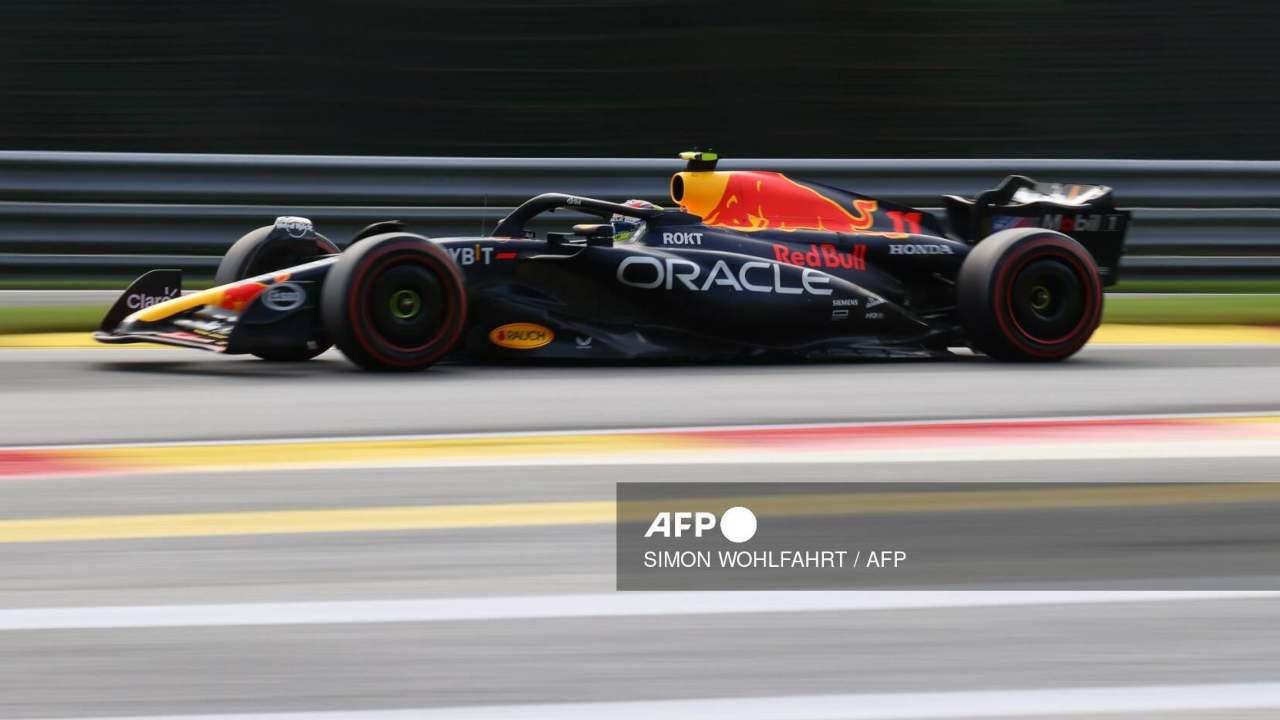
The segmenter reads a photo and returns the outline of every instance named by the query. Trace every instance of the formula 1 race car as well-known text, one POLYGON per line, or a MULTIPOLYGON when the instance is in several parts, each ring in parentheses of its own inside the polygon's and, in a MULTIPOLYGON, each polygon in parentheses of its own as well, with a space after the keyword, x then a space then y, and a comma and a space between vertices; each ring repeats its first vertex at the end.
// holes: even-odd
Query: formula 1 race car
POLYGON ((95 338, 106 343, 151 342, 291 361, 310 359, 335 344, 356 364, 374 370, 416 370, 440 360, 619 359, 728 360, 773 357, 934 356, 963 345, 1002 360, 1063 360, 1082 348, 1100 322, 1104 285, 1114 282, 1130 214, 1114 207, 1110 187, 1044 184, 1016 175, 972 199, 948 195, 946 221, 920 210, 768 171, 718 171, 713 153, 683 153, 688 165, 670 179, 671 210, 642 201, 620 203, 556 193, 538 195, 512 211, 488 237, 428 239, 393 221, 370 225, 341 250, 303 218, 285 217, 245 235, 223 257, 212 289, 182 295, 180 270, 155 270, 137 279, 110 310, 95 338), (540 236, 530 227, 536 217, 560 209, 598 219, 540 236))

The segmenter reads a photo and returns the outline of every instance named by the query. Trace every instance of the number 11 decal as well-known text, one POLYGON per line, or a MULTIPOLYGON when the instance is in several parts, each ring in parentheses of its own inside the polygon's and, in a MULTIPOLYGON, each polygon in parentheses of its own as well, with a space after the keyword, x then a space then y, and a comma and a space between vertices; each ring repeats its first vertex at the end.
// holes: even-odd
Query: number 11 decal
POLYGON ((906 232, 918 235, 921 231, 920 222, 923 213, 917 212, 887 211, 885 214, 891 219, 894 224, 894 232, 906 232))

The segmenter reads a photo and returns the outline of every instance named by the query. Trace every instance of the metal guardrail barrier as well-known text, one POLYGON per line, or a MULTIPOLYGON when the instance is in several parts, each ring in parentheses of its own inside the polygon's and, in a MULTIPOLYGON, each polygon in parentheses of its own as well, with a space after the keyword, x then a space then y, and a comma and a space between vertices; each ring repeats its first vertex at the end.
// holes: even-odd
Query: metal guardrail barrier
MULTIPOLYGON (((511 208, 533 195, 552 190, 617 199, 636 197, 664 201, 669 174, 683 166, 681 161, 644 159, 533 159, 346 157, 30 152, 0 152, 0 275, 129 275, 161 264, 209 275, 219 255, 239 236, 284 214, 312 217, 320 231, 340 244, 369 222, 396 218, 431 236, 472 235, 488 232, 511 208)), ((926 208, 937 208, 941 194, 973 195, 1015 172, 1046 180, 1109 184, 1116 188, 1119 205, 1136 210, 1122 276, 1266 276, 1280 270, 1280 162, 1096 160, 828 160, 740 159, 722 161, 724 168, 766 168, 926 208)))

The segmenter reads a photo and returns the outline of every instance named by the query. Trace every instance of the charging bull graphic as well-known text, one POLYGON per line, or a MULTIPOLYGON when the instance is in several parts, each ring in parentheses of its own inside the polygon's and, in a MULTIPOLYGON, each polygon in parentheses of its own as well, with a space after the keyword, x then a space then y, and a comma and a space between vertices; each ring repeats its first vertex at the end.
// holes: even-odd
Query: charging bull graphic
POLYGON ((744 231, 754 231, 768 229, 849 232, 867 230, 873 226, 873 214, 878 206, 878 201, 853 197, 847 200, 847 205, 810 187, 794 181, 779 173, 752 171, 677 172, 672 181, 672 198, 687 212, 701 216, 705 224, 727 227, 744 231))

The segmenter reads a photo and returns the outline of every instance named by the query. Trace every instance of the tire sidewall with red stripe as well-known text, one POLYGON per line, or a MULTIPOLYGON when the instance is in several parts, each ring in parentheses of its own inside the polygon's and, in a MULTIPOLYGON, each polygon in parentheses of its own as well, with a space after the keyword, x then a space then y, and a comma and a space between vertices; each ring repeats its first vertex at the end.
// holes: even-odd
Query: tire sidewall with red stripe
POLYGON ((462 272, 444 249, 423 237, 407 233, 389 233, 364 239, 344 253, 326 277, 322 293, 322 314, 324 325, 336 344, 349 359, 366 369, 381 370, 416 370, 424 368, 440 359, 457 344, 466 322, 467 300, 462 272), (394 342, 383 335, 372 320, 372 291, 381 274, 391 268, 411 264, 429 271, 441 285, 445 304, 442 323, 428 336, 411 346, 394 342))
POLYGON ((1091 255, 1080 243, 1061 233, 1042 229, 1026 228, 1001 231, 982 240, 966 258, 959 273, 957 290, 960 318, 970 344, 976 349, 990 356, 1005 360, 1046 361, 1062 360, 1072 355, 1087 343, 1100 322, 1104 298, 1100 274, 1091 255), (1083 307, 1079 318, 1069 332, 1054 338, 1039 337, 1022 326, 1017 317, 1014 290, 1020 272, 1039 260, 1055 260, 1067 267, 1075 277, 1082 294, 1083 307))

